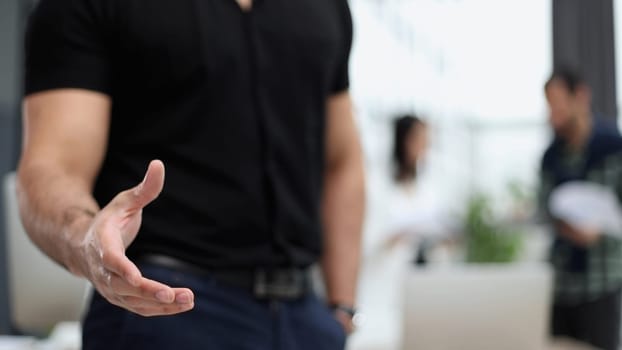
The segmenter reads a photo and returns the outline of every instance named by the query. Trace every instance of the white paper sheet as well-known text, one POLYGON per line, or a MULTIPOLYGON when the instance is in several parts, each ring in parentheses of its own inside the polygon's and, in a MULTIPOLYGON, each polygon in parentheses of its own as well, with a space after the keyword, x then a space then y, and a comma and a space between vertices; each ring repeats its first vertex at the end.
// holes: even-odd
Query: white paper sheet
POLYGON ((622 237, 622 208, 618 199, 613 190, 607 187, 594 183, 582 181, 572 181, 559 186, 552 193, 549 199, 549 209, 552 216, 566 222, 571 225, 581 228, 597 229, 605 234, 622 237))

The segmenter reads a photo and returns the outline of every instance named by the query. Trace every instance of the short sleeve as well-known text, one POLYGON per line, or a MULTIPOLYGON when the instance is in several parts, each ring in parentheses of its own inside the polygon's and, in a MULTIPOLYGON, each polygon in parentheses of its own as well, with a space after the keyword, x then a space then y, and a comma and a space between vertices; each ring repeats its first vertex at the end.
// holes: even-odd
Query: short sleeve
POLYGON ((41 0, 30 16, 27 26, 25 39, 24 84, 24 91, 25 95, 52 89, 65 88, 81 88, 110 94, 111 86, 110 68, 111 64, 109 51, 106 42, 105 27, 88 0, 41 0))
POLYGON ((349 62, 353 36, 353 26, 351 14, 347 0, 340 0, 340 18, 342 26, 342 38, 341 49, 338 60, 336 69, 335 78, 333 85, 332 92, 337 93, 345 90, 349 88, 349 62))

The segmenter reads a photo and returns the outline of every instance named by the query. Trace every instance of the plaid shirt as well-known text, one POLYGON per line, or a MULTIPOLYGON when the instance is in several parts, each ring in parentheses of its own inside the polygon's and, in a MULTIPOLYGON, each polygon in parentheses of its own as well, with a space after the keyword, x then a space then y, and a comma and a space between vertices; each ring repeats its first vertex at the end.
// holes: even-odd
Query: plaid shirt
MULTIPOLYGON (((550 256, 555 272, 555 302, 562 304, 573 304, 595 300, 622 287, 622 240, 616 238, 610 233, 605 232, 596 243, 584 249, 574 244, 556 232, 550 256)), ((540 205, 549 220, 548 209, 548 200, 553 188, 567 181, 582 180, 601 184, 613 189, 622 200, 622 138, 610 132, 595 130, 589 142, 583 150, 571 152, 560 140, 554 141, 548 149, 542 161, 541 178, 540 205)))

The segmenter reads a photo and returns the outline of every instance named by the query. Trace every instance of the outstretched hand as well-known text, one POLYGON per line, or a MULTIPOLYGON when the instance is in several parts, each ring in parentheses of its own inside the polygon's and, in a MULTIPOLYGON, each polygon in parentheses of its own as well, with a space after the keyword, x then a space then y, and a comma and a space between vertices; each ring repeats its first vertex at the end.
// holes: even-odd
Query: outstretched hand
POLYGON ((97 213, 84 239, 77 248, 79 272, 89 279, 99 293, 111 303, 144 316, 169 315, 191 310, 194 305, 194 296, 191 290, 186 288, 172 288, 164 284, 143 277, 139 269, 125 254, 126 249, 136 237, 141 225, 142 209, 159 196, 164 184, 164 166, 161 161, 155 160, 150 163, 144 179, 140 184, 115 196, 106 207, 97 213))

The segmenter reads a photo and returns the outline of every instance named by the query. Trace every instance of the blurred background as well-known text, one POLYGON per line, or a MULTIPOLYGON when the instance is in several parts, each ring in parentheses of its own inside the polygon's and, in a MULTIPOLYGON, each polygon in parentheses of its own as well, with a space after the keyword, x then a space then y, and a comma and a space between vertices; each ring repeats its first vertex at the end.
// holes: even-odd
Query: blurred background
MULTIPOLYGON (((616 126, 617 122, 622 63, 622 0, 349 0, 356 30, 351 59, 351 87, 366 159, 369 198, 365 230, 364 260, 359 296, 359 331, 350 338, 350 349, 450 349, 452 345, 433 347, 422 345, 421 341, 438 342, 448 333, 468 339, 500 337, 506 346, 473 345, 479 349, 538 349, 538 342, 548 335, 548 308, 551 278, 545 259, 550 239, 534 213, 540 159, 552 136, 547 125, 547 107, 543 87, 556 61, 579 67, 593 89, 593 112, 616 126), (415 114, 425 120, 428 130, 428 149, 421 167, 421 180, 435 203, 436 212, 420 219, 423 224, 434 220, 443 222, 446 233, 433 240, 431 249, 421 250, 429 241, 419 236, 397 240, 390 231, 395 222, 392 211, 393 191, 391 157, 393 138, 393 119, 404 114, 415 114), (512 241, 493 244, 486 242, 485 234, 469 232, 469 225, 481 215, 494 222, 492 231, 511 231, 512 241), (414 260, 425 260, 425 267, 415 267, 414 260), (490 245, 489 252, 472 245, 490 245), (464 264, 470 260, 481 264, 464 264), (473 307, 482 312, 474 315, 473 307)), ((34 0, 0 0, 0 176, 15 169, 20 141, 21 48, 24 24, 34 0)), ((6 201, 0 201, 0 304, 0 334, 17 334, 24 331, 16 322, 15 277, 18 268, 9 251, 10 208, 6 201)))

